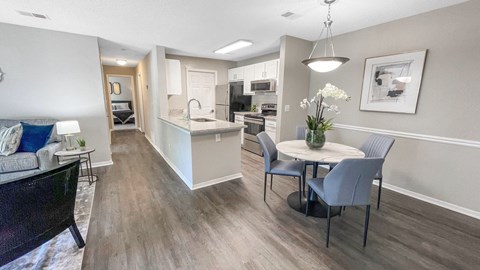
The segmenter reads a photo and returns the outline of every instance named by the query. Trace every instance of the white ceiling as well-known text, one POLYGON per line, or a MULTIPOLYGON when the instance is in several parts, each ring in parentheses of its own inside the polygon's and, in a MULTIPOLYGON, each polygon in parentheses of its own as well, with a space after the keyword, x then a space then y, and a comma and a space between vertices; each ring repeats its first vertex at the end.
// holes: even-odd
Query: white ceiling
MULTIPOLYGON (((281 36, 289 35, 309 40, 317 40, 328 10, 321 0, 152 0, 91 0, 71 1, 31 0, 3 0, 0 9, 0 22, 100 37, 100 47, 104 64, 115 65, 114 60, 118 58, 127 59, 130 66, 134 66, 156 45, 166 46, 167 53, 238 61, 256 56, 278 51, 281 36), (239 39, 253 40, 254 45, 226 55, 215 55, 212 51, 239 39), (49 15, 47 20, 19 15, 16 10, 26 11, 49 15), (279 16, 288 11, 295 13, 290 19, 279 16)), ((467 1, 466 0, 339 0, 332 5, 333 34, 337 35, 467 1)))

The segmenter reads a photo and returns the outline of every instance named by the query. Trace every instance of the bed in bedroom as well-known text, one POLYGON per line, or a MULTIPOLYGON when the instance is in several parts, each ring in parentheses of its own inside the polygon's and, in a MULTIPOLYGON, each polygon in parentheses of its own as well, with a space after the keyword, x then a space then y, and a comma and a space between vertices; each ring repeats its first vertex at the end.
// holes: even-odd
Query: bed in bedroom
POLYGON ((132 101, 124 101, 118 100, 114 101, 112 100, 111 102, 114 125, 115 124, 123 125, 128 124, 134 124, 135 122, 135 117, 132 105, 132 101))

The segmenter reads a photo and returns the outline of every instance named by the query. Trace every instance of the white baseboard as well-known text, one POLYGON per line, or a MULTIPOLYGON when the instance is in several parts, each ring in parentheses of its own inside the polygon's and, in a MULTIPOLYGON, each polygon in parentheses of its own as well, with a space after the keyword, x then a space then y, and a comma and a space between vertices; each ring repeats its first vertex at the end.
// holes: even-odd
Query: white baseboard
POLYGON ((166 156, 152 141, 148 136, 145 136, 147 140, 152 146, 162 157, 167 163, 175 172, 187 186, 188 187, 192 190, 193 190, 193 186, 192 184, 186 176, 169 160, 166 156))
MULTIPOLYGON (((453 204, 434 198, 418 193, 398 187, 387 183, 383 182, 382 187, 404 195, 426 202, 432 204, 448 209, 452 211, 457 212, 480 220, 480 212, 476 211, 466 208, 453 204)), ((378 182, 377 180, 373 183, 378 186, 378 182)))
POLYGON ((192 190, 198 189, 209 186, 224 182, 236 179, 242 178, 244 176, 240 173, 238 173, 236 174, 230 175, 207 181, 194 185, 193 186, 192 190))
POLYGON ((114 164, 112 160, 107 160, 109 161, 105 161, 92 163, 92 168, 100 167, 109 166, 113 165, 114 164))

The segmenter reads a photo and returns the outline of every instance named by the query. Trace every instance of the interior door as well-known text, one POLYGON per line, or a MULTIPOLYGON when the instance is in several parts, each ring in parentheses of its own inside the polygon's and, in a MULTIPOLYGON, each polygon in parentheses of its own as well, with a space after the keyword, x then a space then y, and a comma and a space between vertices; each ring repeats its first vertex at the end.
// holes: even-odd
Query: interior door
POLYGON ((194 98, 200 101, 202 109, 199 109, 198 105, 195 101, 191 103, 191 115, 201 115, 207 117, 214 117, 215 107, 215 73, 212 72, 194 71, 189 70, 187 76, 188 85, 187 88, 187 96, 188 100, 194 98))

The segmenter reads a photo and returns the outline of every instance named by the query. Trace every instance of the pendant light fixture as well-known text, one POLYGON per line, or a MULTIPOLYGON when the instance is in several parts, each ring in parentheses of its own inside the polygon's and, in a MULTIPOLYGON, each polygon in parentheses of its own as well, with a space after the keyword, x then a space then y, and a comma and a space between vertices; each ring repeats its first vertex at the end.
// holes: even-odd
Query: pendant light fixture
POLYGON ((343 64, 349 61, 350 59, 345 57, 341 57, 335 56, 332 34, 331 28, 332 22, 330 13, 331 9, 331 4, 337 0, 323 0, 328 6, 328 12, 327 19, 324 23, 324 27, 321 32, 319 38, 316 42, 312 51, 308 59, 303 60, 302 63, 306 65, 313 70, 317 72, 328 72, 336 69, 343 64), (318 57, 312 58, 313 55, 322 36, 325 31, 326 33, 324 55, 323 57, 318 57))

